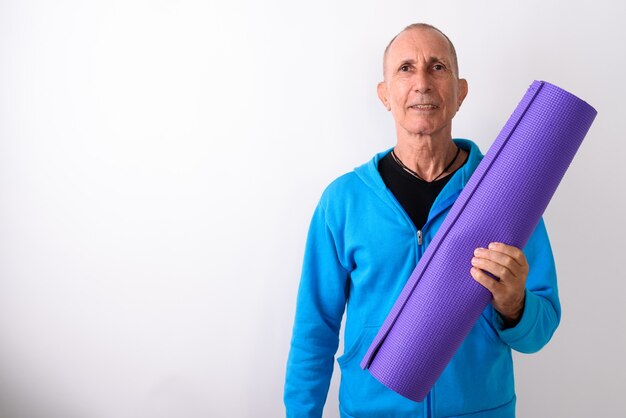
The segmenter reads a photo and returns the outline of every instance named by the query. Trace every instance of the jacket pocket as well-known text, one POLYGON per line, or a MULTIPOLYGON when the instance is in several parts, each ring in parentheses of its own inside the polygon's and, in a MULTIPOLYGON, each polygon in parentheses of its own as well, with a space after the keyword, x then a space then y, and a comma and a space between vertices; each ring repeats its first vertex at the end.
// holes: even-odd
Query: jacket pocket
POLYGON ((341 367, 352 360, 361 350, 362 347, 365 346, 364 340, 371 335, 372 338, 370 342, 373 341, 373 338, 379 327, 371 326, 365 326, 360 332, 356 339, 349 348, 345 351, 343 355, 337 358, 337 361, 340 366, 341 367))
POLYGON ((339 395, 340 405, 343 414, 356 417, 405 417, 416 416, 418 410, 424 409, 422 404, 411 401, 384 386, 378 381, 366 370, 361 369, 360 363, 380 327, 364 327, 354 342, 342 356, 337 359, 341 372, 341 379, 339 395))
POLYGON ((482 412, 496 409, 508 403, 514 398, 513 367, 510 349, 497 335, 487 319, 481 316, 459 348, 435 385, 434 392, 434 405, 436 416, 448 417, 482 412))

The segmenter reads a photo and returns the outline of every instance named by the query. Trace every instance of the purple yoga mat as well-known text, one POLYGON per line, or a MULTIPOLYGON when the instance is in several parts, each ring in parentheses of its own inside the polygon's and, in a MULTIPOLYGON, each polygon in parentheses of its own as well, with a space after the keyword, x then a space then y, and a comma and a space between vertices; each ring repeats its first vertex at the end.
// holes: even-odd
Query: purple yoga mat
POLYGON ((502 242, 522 248, 528 240, 573 158, 597 113, 595 109, 577 97, 547 82, 534 81, 468 182, 412 274, 361 363, 362 369, 368 369, 372 375, 387 387, 412 400, 420 402, 424 399, 491 299, 491 294, 471 277, 469 272, 474 249, 487 246, 492 241, 502 242))

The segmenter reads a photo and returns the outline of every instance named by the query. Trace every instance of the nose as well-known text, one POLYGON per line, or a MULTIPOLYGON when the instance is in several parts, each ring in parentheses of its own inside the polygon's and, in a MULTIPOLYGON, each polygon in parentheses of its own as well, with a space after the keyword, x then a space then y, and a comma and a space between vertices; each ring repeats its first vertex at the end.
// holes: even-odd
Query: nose
POLYGON ((430 92, 432 87, 429 72, 423 69, 421 69, 415 72, 414 81, 414 91, 417 93, 422 93, 422 94, 430 92))

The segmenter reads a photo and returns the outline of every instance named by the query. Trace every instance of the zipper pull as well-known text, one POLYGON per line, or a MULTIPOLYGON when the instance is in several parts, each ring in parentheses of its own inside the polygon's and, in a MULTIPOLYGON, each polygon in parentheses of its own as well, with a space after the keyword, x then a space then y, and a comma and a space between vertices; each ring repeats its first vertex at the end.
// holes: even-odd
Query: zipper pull
POLYGON ((423 241, 422 237, 422 233, 421 229, 417 231, 418 246, 419 245, 421 246, 423 241))

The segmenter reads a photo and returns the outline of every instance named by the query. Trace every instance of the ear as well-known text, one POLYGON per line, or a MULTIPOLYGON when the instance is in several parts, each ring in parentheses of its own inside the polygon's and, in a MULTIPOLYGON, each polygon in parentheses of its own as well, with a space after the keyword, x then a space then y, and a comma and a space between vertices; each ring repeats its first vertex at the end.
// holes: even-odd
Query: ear
POLYGON ((378 83, 377 88, 377 93, 379 98, 387 110, 390 111, 391 109, 390 103, 388 97, 388 92, 386 84, 384 81, 382 81, 378 83))
POLYGON ((463 102, 468 93, 468 84, 466 79, 459 79, 458 82, 458 91, 457 110, 458 110, 463 102))

